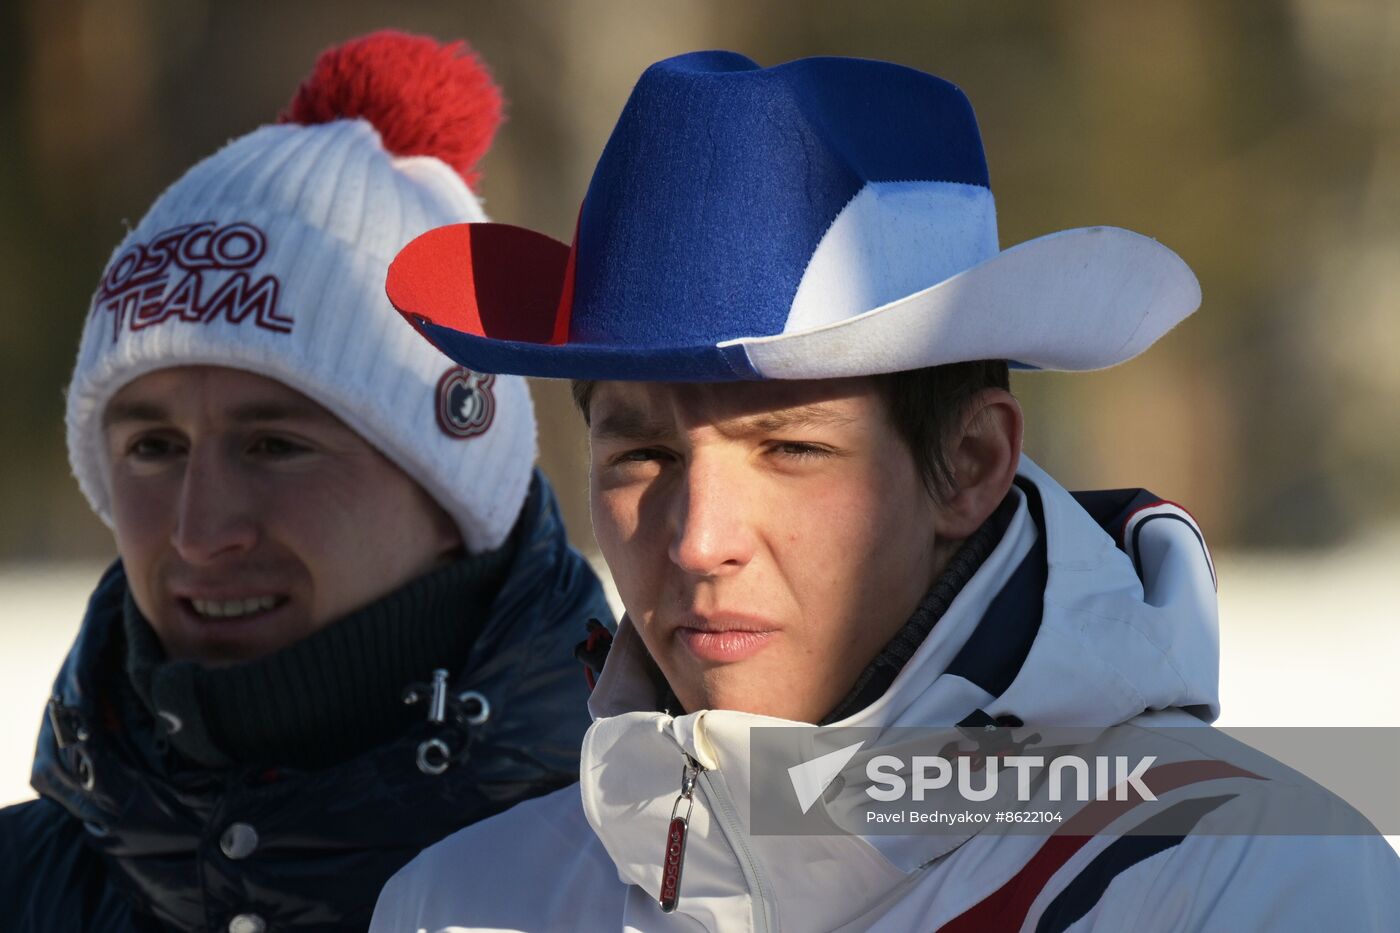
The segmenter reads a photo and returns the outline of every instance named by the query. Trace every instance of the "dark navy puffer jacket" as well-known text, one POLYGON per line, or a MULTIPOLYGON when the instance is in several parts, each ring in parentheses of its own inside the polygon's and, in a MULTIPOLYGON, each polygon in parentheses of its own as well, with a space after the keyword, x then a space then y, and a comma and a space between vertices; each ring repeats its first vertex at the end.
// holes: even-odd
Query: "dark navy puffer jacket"
POLYGON ((365 929, 382 884, 423 847, 472 822, 577 780, 580 739, 588 724, 585 678, 572 652, 590 618, 612 619, 597 579, 582 558, 568 547, 555 500, 538 474, 523 516, 526 532, 464 668, 451 673, 452 695, 478 690, 490 706, 484 722, 432 724, 425 717, 397 739, 338 765, 315 771, 248 769, 221 772, 169 770, 154 727, 117 711, 110 684, 124 675, 121 632, 126 582, 119 564, 106 573, 93 595, 81 631, 58 677, 38 746, 32 781, 42 798, 0 811, 0 929, 10 931, 321 931, 365 929), (442 774, 428 774, 417 765, 420 745, 441 738, 456 757, 442 774))

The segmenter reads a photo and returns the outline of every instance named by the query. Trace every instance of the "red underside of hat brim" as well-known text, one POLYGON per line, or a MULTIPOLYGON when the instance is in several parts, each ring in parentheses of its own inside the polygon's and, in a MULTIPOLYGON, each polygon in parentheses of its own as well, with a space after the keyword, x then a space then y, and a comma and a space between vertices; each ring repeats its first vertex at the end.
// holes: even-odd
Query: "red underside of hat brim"
POLYGON ((426 232, 409 243, 390 264, 385 288, 390 301, 416 328, 423 322, 490 339, 550 345, 566 342, 568 326, 565 290, 571 285, 570 265, 572 252, 566 244, 534 231, 506 224, 472 223, 450 225, 426 232))

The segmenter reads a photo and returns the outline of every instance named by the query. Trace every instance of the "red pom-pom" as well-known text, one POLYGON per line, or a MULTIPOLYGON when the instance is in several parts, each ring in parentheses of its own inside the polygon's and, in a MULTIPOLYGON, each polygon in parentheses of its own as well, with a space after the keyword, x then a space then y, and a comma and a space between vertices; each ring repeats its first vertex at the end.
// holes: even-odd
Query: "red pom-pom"
POLYGON ((473 187, 479 176, 474 167, 487 150, 502 119, 503 100, 484 63, 464 41, 441 44, 432 39, 386 29, 324 51, 278 121, 309 125, 362 116, 377 129, 387 150, 398 155, 432 155, 452 166, 473 187))

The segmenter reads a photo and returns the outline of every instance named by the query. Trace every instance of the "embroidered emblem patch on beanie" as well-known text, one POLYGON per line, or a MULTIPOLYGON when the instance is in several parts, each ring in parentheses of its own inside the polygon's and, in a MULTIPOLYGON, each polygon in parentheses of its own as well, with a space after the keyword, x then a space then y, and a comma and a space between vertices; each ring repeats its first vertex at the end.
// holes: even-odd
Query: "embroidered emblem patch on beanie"
POLYGON ((465 439, 483 434, 490 428, 495 416, 496 403, 493 389, 494 375, 477 373, 463 367, 452 367, 442 376, 437 386, 437 417, 439 426, 447 436, 458 439, 465 439))

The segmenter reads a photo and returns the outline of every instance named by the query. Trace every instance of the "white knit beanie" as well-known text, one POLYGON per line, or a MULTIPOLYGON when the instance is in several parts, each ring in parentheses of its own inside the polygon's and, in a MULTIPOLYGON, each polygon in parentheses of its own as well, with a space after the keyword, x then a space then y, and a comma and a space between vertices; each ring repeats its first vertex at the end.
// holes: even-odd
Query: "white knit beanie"
POLYGON ((488 219, 463 176, 486 150, 500 120, 501 98, 484 67, 465 46, 394 33, 376 33, 324 53, 280 124, 257 128, 196 165, 166 191, 114 252, 91 304, 67 398, 67 441, 72 470, 95 512, 111 526, 109 466, 101 420, 109 399, 125 384, 156 369, 203 364, 246 370, 278 380, 326 407, 397 464, 455 518, 469 552, 496 548, 507 538, 527 493, 536 451, 536 426, 527 386, 521 377, 481 375, 458 367, 405 325, 384 294, 386 267, 399 249, 425 230, 447 224, 488 219))

